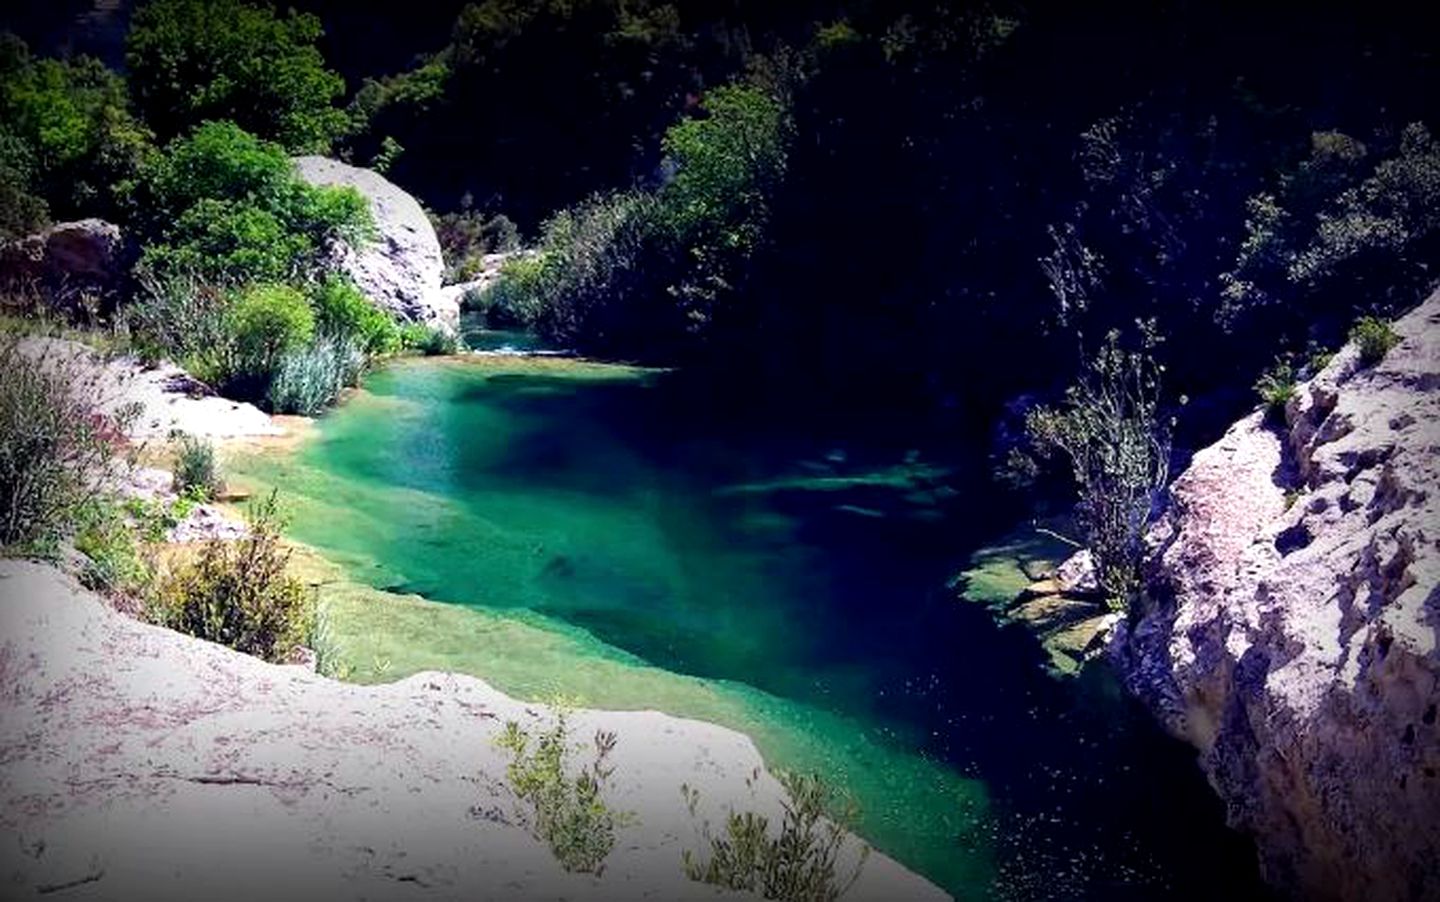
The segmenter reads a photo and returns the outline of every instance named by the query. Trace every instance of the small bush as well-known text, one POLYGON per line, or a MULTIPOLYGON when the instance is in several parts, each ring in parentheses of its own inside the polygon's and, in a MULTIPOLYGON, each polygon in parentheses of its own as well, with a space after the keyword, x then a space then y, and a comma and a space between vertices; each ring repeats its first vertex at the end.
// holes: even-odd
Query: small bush
POLYGON ((79 574, 82 584, 95 591, 109 594, 141 591, 151 577, 151 568, 141 550, 136 529, 123 510, 110 499, 98 496, 82 507, 78 520, 74 546, 86 559, 79 574))
POLYGON ((1350 340, 1356 344, 1362 364, 1368 366, 1378 363, 1401 339, 1387 321, 1371 316, 1359 318, 1349 333, 1350 340))
POLYGON ((319 331, 330 336, 353 341, 369 354, 391 354, 400 350, 400 329, 391 316, 371 303, 351 280, 342 276, 334 275, 321 281, 311 292, 311 301, 314 307, 319 331))
POLYGON ((198 379, 209 382, 224 374, 228 366, 229 334, 225 320, 233 298, 225 290, 189 272, 175 271, 162 275, 142 271, 139 275, 139 289, 132 303, 124 308, 122 318, 142 359, 152 365, 167 357, 185 363, 187 370, 198 379))
POLYGON ((310 632, 313 608, 304 584, 286 574, 290 554, 281 545, 277 498, 275 493, 252 507, 249 513, 249 535, 237 541, 211 540, 205 543, 195 560, 182 563, 161 579, 149 607, 151 619, 167 627, 274 662, 285 661, 310 632))
POLYGON ((1273 366, 1265 371, 1256 381, 1254 387, 1269 416, 1283 416, 1287 405, 1294 395, 1297 387, 1297 375, 1292 364, 1288 358, 1277 358, 1273 366))
POLYGON ((307 346, 291 352, 282 358, 275 372, 268 394, 268 403, 275 413, 315 416, 336 402, 342 390, 357 384, 366 360, 365 352, 349 338, 324 336, 307 346))
POLYGON ((177 433, 173 436, 175 444, 173 478, 173 487, 177 494, 208 500, 214 498, 224 487, 220 478, 214 445, 206 439, 183 433, 177 433))
POLYGON ((613 733, 598 732, 594 738, 595 759, 572 779, 567 772, 567 758, 571 749, 566 718, 562 712, 554 725, 533 739, 512 720, 496 743, 513 755, 506 775, 517 796, 534 806, 533 835, 547 843, 566 871, 601 873, 604 860, 614 846, 616 829, 628 819, 606 805, 600 794, 614 770, 605 763, 617 740, 613 733))
POLYGON ((415 323, 401 327, 401 344, 404 349, 416 351, 426 356, 444 356, 459 353, 463 347, 457 334, 441 327, 415 323))
POLYGON ((108 416, 95 408, 99 386, 81 359, 67 352, 22 348, 19 337, 0 333, 0 549, 47 553, 54 550, 59 539, 74 529, 85 505, 95 498, 97 481, 125 459, 125 427, 140 412, 130 405, 108 416))
MULTIPOLYGON (((693 880, 788 902, 833 902, 857 881, 870 850, 864 845, 853 871, 842 880, 836 873, 837 859, 845 841, 846 829, 840 822, 826 819, 825 812, 831 793, 819 776, 780 774, 778 778, 786 790, 785 814, 778 836, 771 837, 768 818, 753 812, 729 813, 723 837, 706 836, 709 842, 708 857, 702 860, 689 849, 682 854, 685 874, 693 880)), ((682 790, 693 816, 699 792, 683 785, 682 790)), ((844 822, 853 822, 855 812, 852 805, 845 813, 844 822)))
POLYGON ((226 325, 234 344, 236 363, 234 377, 268 384, 284 356, 303 347, 315 337, 315 316, 304 296, 298 290, 286 285, 270 284, 256 286, 243 292, 229 312, 226 325))

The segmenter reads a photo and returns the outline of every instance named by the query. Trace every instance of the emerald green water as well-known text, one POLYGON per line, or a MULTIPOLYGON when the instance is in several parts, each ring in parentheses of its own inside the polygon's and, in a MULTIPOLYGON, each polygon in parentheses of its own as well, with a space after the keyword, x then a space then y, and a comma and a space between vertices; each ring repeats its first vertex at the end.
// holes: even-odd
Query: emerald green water
POLYGON ((1100 674, 1062 684, 1043 674, 1043 654, 1023 631, 997 628, 982 607, 958 600, 943 587, 971 550, 1009 525, 1007 511, 982 478, 983 459, 953 435, 907 435, 903 420, 855 422, 815 408, 750 419, 666 374, 556 360, 492 359, 404 362, 370 376, 364 392, 318 423, 317 436, 292 455, 241 458, 231 465, 239 481, 283 490, 296 538, 320 549, 364 583, 454 604, 452 620, 429 611, 424 630, 377 617, 356 631, 384 632, 385 678, 436 665, 471 671, 510 692, 534 696, 557 693, 600 707, 653 707, 723 723, 751 734, 772 766, 820 770, 852 794, 862 810, 861 832, 885 851, 962 897, 1087 898, 1202 896, 1255 889, 1249 851, 1221 825, 1221 813, 1184 750, 1162 737, 1100 674))

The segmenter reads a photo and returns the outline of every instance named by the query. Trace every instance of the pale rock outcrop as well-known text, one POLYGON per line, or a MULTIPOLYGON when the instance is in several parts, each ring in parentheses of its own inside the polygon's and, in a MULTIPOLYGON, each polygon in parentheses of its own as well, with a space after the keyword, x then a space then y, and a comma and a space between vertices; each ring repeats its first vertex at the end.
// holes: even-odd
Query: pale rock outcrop
POLYGON ((1172 487, 1169 507, 1149 537, 1149 614, 1131 629, 1118 626, 1110 649, 1125 679, 1174 733, 1192 742, 1234 825, 1255 835, 1265 876, 1298 895, 1316 899, 1416 900, 1440 898, 1440 658, 1440 296, 1439 292, 1394 325, 1403 341, 1375 366, 1362 367, 1355 347, 1346 347, 1311 381, 1299 387, 1282 426, 1269 425, 1259 411, 1238 422, 1215 444, 1199 453, 1172 487))
POLYGON ((444 265, 440 245, 434 229, 419 201, 378 173, 321 156, 301 156, 293 159, 299 175, 311 185, 354 187, 369 203, 378 233, 376 239, 359 250, 345 246, 335 248, 338 264, 373 302, 403 320, 454 329, 458 326, 460 294, 442 292, 444 265))
MULTIPOLYGON (((700 846, 680 786, 699 788, 699 816, 719 825, 728 806, 779 815, 780 790, 748 738, 727 729, 652 712, 576 711, 571 717, 574 739, 583 744, 601 728, 617 735, 607 802, 636 816, 620 830, 602 876, 566 873, 525 825, 525 809, 505 782, 508 755, 494 743, 508 720, 534 731, 549 725, 554 712, 509 698, 474 677, 425 672, 393 684, 367 687, 335 682, 295 666, 279 666, 126 618, 48 566, 0 560, 0 875, 6 899, 58 891, 77 899, 451 900, 706 899, 735 897, 684 877, 681 850, 700 846)), ((847 899, 904 901, 946 898, 938 890, 882 855, 872 855, 847 899)))

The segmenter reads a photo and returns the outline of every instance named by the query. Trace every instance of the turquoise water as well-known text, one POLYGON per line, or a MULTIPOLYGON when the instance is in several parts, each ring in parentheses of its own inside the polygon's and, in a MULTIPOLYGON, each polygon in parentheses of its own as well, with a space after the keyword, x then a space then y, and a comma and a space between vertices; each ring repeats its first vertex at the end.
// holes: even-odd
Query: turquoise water
MULTIPOLYGON (((748 730, 773 766, 818 768, 850 790, 863 811, 862 831, 886 851, 964 898, 1197 898, 1256 891, 1249 848, 1227 829, 1188 752, 1164 737, 1098 671, 1064 684, 1043 673, 1044 655, 1022 630, 997 628, 982 608, 955 598, 944 586, 974 548, 1009 526, 1007 505, 982 478, 984 463, 960 435, 908 435, 905 417, 859 423, 821 407, 750 417, 760 398, 736 406, 665 375, 562 360, 493 359, 407 362, 370 376, 364 393, 319 423, 317 436, 290 458, 241 461, 240 476, 282 488, 293 512, 292 532, 377 587, 418 594, 581 639, 553 659, 554 686, 598 705, 648 704, 748 730), (633 686, 584 680, 591 656, 634 665, 633 686), (695 702, 696 677, 717 702, 695 702)), ((481 658, 468 665, 506 690, 506 665, 481 658)))

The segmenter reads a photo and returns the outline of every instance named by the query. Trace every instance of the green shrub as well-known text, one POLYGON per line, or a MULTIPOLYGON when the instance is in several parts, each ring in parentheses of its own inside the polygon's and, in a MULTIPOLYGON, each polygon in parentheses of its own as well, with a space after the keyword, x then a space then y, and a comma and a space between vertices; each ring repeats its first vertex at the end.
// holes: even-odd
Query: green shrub
POLYGON ((1367 316, 1359 319, 1352 328, 1349 334, 1350 340, 1356 344, 1362 364, 1368 366, 1376 364, 1401 340, 1387 321, 1373 316, 1367 316))
POLYGON ((228 372, 230 343, 226 317, 232 300, 228 292, 187 272, 177 271, 159 275, 147 272, 140 280, 134 300, 122 310, 121 319, 142 359, 151 365, 166 357, 184 362, 188 371, 203 382, 213 382, 228 372))
POLYGON ((261 140, 229 122, 208 122, 170 143, 142 168, 130 193, 142 252, 138 271, 160 279, 182 272, 204 281, 239 285, 260 281, 301 281, 332 266, 328 248, 336 241, 358 246, 376 233, 367 202, 351 187, 311 186, 300 179, 282 146, 261 140))
MULTIPOLYGON (((114 217, 123 184, 132 177, 153 148, 151 132, 130 113, 124 80, 93 57, 81 56, 64 59, 33 59, 23 43, 11 35, 0 35, 0 120, 4 137, 0 142, 0 181, 23 202, 23 219, 32 219, 47 208, 62 218, 99 215, 114 217)), ((11 218, 18 214, 0 203, 0 216, 11 218)))
POLYGON ((223 489, 223 482, 220 478, 214 445, 209 440, 184 433, 172 434, 174 444, 173 485, 177 494, 207 500, 214 499, 223 489))
POLYGON ((243 291, 229 312, 226 325, 234 342, 238 374, 263 378, 267 385, 284 356, 301 348, 311 341, 315 334, 315 315, 303 293, 287 285, 265 284, 243 291))
POLYGON ((1139 595, 1143 535, 1157 494, 1164 488, 1168 472, 1171 423, 1161 418, 1160 368, 1149 352, 1154 340, 1148 333, 1144 349, 1129 352, 1121 347, 1118 332, 1112 331, 1095 357, 1088 361, 1085 376, 1067 391, 1063 408, 1035 407, 1026 416, 1026 431, 1038 452, 1046 456, 1062 454, 1069 462, 1080 496, 1077 511, 1096 565, 1097 579, 1114 609, 1129 611, 1139 595))
POLYGON ((23 348, 18 337, 0 332, 0 551, 53 553, 59 540, 74 529, 86 505, 97 496, 97 477, 126 462, 125 428, 139 413, 138 406, 126 406, 109 415, 96 410, 102 389, 97 377, 69 352, 23 348))
POLYGON ((431 216, 441 248, 446 267, 445 278, 446 283, 467 281, 479 274, 485 256, 492 253, 518 250, 520 246, 519 231, 514 222, 502 214, 489 217, 471 208, 468 194, 459 211, 431 216))
POLYGON ((425 356, 443 356, 457 354, 462 350, 463 346, 457 334, 442 327, 416 323, 411 323, 400 328, 400 340, 402 348, 419 352, 425 356))
POLYGON ((512 720, 496 743, 513 755, 506 775, 517 796, 533 806, 534 819, 531 826, 535 836, 547 843, 565 871, 601 873, 605 859, 614 846, 616 830, 628 819, 607 806, 600 794, 614 770, 605 763, 617 740, 613 733, 597 732, 594 738, 595 758, 573 778, 567 773, 567 759, 571 749, 566 717, 562 712, 554 725, 533 739, 512 720))
POLYGON ((1273 366, 1262 373, 1253 386, 1269 416, 1283 416, 1287 405, 1294 396, 1297 385, 1297 375, 1289 358, 1277 358, 1273 366))
POLYGON ((73 546, 86 558, 78 575, 82 583, 92 590, 108 594, 141 592, 151 579, 151 568, 141 550, 136 527, 127 517, 123 509, 108 497, 97 496, 81 508, 73 546))
MULTIPOLYGON (((730 812, 723 836, 710 836, 707 824, 708 854, 703 860, 688 848, 683 854, 683 867, 689 879, 787 902, 833 902, 857 881, 870 850, 864 845, 853 871, 842 880, 836 873, 837 859, 846 839, 845 823, 854 823, 855 813, 852 805, 840 821, 825 818, 831 793, 819 776, 783 774, 777 775, 787 794, 779 834, 771 837, 768 818, 753 812, 730 812)), ((694 816, 699 792, 683 785, 682 792, 694 816)))
POLYGON ((321 334, 352 341, 372 355, 391 354, 400 350, 401 340, 400 329, 391 316, 371 303, 351 280, 344 276, 332 275, 322 280, 312 289, 311 300, 316 312, 318 328, 321 334))
POLYGON ((205 543, 194 560, 182 562, 160 578, 148 611, 151 619, 164 626, 274 662, 284 662, 309 634, 313 609, 304 584, 286 574, 290 554, 281 544, 277 497, 273 492, 266 500, 254 504, 249 513, 249 534, 236 542, 213 539, 205 543))
POLYGON ((206 120, 231 120, 295 153, 325 153, 336 138, 349 131, 350 117, 334 104, 345 94, 344 79, 327 68, 317 45, 324 34, 319 18, 292 10, 281 16, 268 4, 239 0, 149 0, 134 11, 127 39, 126 62, 138 103, 147 120, 169 137, 206 120))
POLYGON ((335 402, 343 389, 357 385, 366 360, 365 352, 349 338, 322 336, 312 343, 287 353, 276 368, 268 393, 268 402, 273 412, 315 416, 335 402))

